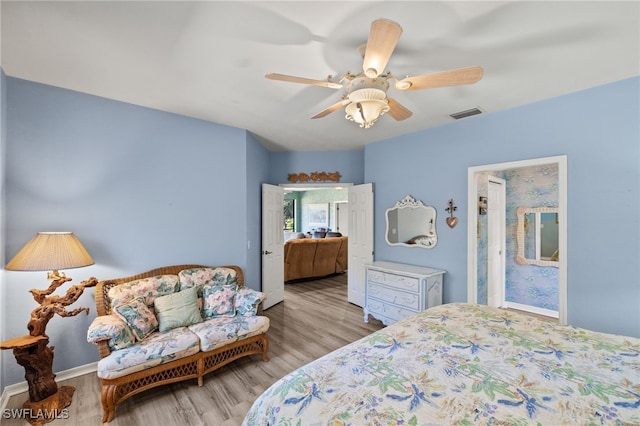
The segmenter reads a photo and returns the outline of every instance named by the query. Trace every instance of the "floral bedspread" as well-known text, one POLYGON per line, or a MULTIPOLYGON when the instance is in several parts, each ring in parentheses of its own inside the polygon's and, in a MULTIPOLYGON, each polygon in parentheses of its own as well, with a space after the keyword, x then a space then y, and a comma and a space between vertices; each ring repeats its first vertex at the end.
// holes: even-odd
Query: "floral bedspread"
POLYGON ((563 425, 640 425, 640 339, 606 334, 565 326, 486 306, 465 304, 448 304, 433 308, 378 331, 360 340, 339 349, 294 371, 276 382, 256 400, 242 423, 247 426, 322 425, 563 425))

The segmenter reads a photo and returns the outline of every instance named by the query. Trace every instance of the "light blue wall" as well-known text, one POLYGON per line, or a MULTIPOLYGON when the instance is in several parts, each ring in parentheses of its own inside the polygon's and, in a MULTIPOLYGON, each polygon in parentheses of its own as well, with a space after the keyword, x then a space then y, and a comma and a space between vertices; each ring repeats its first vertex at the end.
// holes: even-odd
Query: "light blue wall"
POLYGON ((637 77, 505 111, 477 116, 436 128, 368 145, 365 149, 365 181, 375 183, 375 258, 436 267, 445 269, 444 302, 466 301, 467 168, 473 166, 560 155, 568 156, 568 320, 571 325, 640 337, 640 271, 637 264, 640 254, 640 122, 640 78, 637 77), (388 246, 384 240, 384 210, 408 194, 437 208, 438 246, 430 250, 388 246), (460 221, 453 230, 445 225, 447 201, 452 198, 458 207, 456 214, 460 221), (596 242, 593 230, 599 230, 596 242))
MULTIPOLYGON (((266 175, 265 165, 247 172, 247 167, 265 163, 266 152, 247 139, 246 130, 238 129, 8 77, 6 81, 7 97, 6 238, 3 242, 7 261, 38 231, 74 231, 96 261, 96 265, 66 272, 77 283, 89 277, 108 278, 137 273, 160 266, 183 263, 236 264, 248 271, 249 285, 258 288, 256 260, 248 269, 247 238, 259 239, 257 229, 248 225, 249 221, 259 222, 255 191, 248 206, 248 185, 256 186, 266 175)), ((99 360, 96 347, 86 342, 86 330, 95 313, 93 292, 90 288, 74 306, 89 306, 92 314, 68 318, 53 317, 46 330, 56 348, 53 371, 60 371, 99 360)), ((2 338, 25 335, 29 312, 36 306, 26 289, 46 287, 45 273, 7 272, 5 276, 6 286, 12 289, 11 300, 2 305, 3 315, 10 319, 2 338)), ((2 380, 4 385, 24 380, 24 371, 10 358, 2 380)))
MULTIPOLYGON (((275 184, 288 183, 288 174, 299 173, 323 172, 332 173, 337 171, 341 174, 340 182, 347 183, 360 184, 364 183, 363 179, 364 173, 364 161, 363 150, 347 150, 343 151, 312 151, 290 152, 270 152, 270 181, 275 184)), ((333 183, 324 180, 322 183, 333 183)))
MULTIPOLYGON (((247 286, 255 289, 261 289, 261 270, 262 266, 261 261, 261 244, 262 222, 261 211, 262 197, 261 183, 269 183, 268 177, 269 171, 269 152, 253 137, 247 132, 247 147, 246 166, 247 172, 246 195, 247 235, 245 249, 247 252, 247 261, 244 269, 245 281, 247 286)), ((242 233, 242 229, 238 229, 238 234, 242 233)))
MULTIPOLYGON (((286 173, 308 170, 339 171, 350 182, 362 182, 363 168, 363 151, 307 153, 301 156, 276 155, 273 169, 271 154, 246 131, 5 76, 2 74, 3 145, 7 145, 8 166, 1 174, 8 197, 1 210, 7 221, 7 232, 2 235, 3 265, 37 232, 43 230, 71 230, 79 237, 96 261, 96 265, 67 272, 76 284, 94 275, 100 279, 133 274, 159 266, 179 263, 236 264, 243 268, 247 286, 261 289, 261 183, 286 183, 286 178, 272 178, 289 161, 300 161, 301 167, 290 167, 286 173)), ((97 349, 85 341, 86 329, 95 315, 93 290, 88 289, 74 306, 90 307, 91 315, 71 318, 54 317, 46 330, 56 348, 54 372, 98 361, 97 349)), ((43 273, 2 272, 3 282, 0 298, 7 287, 21 289, 11 293, 11 303, 3 302, 0 319, 11 318, 11 323, 2 322, 1 339, 25 335, 29 312, 36 306, 26 290, 30 288, 45 288, 48 284, 43 273)), ((0 386, 23 381, 23 369, 17 365, 11 353, 3 350, 0 386)))
MULTIPOLYGON (((374 182, 376 258, 447 268, 444 297, 447 302, 466 300, 466 222, 467 170, 469 166, 567 154, 569 174, 569 296, 569 320, 572 324, 609 332, 640 336, 640 279, 637 261, 640 256, 639 147, 639 78, 635 78, 499 113, 476 116, 445 126, 373 144, 360 151, 274 153, 265 151, 246 131, 3 76, 2 127, 7 163, 3 175, 7 199, 1 208, 8 224, 2 242, 6 262, 38 230, 73 230, 97 261, 95 266, 68 271, 75 284, 93 275, 102 278, 121 276, 161 265, 189 262, 239 264, 246 271, 248 285, 255 288, 259 278, 260 182, 285 183, 289 172, 340 171, 344 183, 374 182), (408 194, 436 207, 439 241, 436 249, 426 250, 387 246, 384 242, 384 210, 408 194), (454 230, 446 227, 444 209, 453 197, 460 222, 454 230), (592 229, 603 230, 599 244, 593 244, 592 229), (615 221, 602 217, 607 210, 615 221)), ((52 319, 47 331, 56 347, 55 372, 97 361, 97 349, 84 341, 87 328, 95 313, 92 289, 86 292, 76 305, 91 307, 91 315, 52 319)), ((4 272, 3 288, 11 288, 11 301, 2 302, 0 318, 11 319, 2 332, 2 339, 25 334, 28 314, 35 306, 26 290, 46 287, 44 273, 4 272)), ((22 371, 8 351, 3 351, 1 387, 24 380, 22 371)))

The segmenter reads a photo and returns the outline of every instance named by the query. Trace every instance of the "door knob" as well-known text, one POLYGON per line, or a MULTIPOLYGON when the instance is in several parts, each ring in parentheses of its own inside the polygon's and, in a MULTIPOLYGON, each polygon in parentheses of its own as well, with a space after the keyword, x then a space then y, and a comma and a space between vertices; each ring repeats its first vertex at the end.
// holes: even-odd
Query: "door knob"
POLYGON ((263 250, 263 254, 266 255, 273 253, 270 251, 265 250, 264 252, 263 250))

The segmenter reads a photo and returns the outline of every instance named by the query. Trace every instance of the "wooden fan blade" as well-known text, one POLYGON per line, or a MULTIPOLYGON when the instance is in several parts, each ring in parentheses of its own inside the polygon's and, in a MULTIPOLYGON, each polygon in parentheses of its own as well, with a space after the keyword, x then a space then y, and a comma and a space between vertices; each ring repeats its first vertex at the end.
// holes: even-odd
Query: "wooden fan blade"
POLYGON ((387 114, 391 117, 397 121, 402 121, 412 116, 412 112, 408 109, 395 100, 388 97, 388 104, 390 108, 387 114))
POLYGON ((341 84, 328 81, 318 80, 287 75, 275 73, 269 73, 264 76, 268 79, 290 82, 326 87, 334 89, 338 89, 343 88, 341 84))
POLYGON ((399 90, 418 90, 430 88, 448 87, 475 83, 481 79, 483 75, 483 68, 477 66, 422 75, 410 77, 400 80, 395 83, 395 88, 399 90))
POLYGON ((345 99, 327 108, 310 118, 313 119, 321 118, 341 108, 341 107, 350 103, 349 99, 345 99))
POLYGON ((372 22, 370 32, 365 51, 363 63, 363 69, 366 76, 370 78, 374 78, 383 73, 391 55, 402 33, 402 27, 397 23, 387 19, 379 19, 372 22))

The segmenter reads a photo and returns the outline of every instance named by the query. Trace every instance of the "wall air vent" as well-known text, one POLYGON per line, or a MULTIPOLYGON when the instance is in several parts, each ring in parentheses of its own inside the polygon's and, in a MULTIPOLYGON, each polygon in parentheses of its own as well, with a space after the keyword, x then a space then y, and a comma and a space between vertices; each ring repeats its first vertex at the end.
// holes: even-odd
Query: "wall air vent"
POLYGON ((478 108, 473 108, 471 109, 470 109, 451 114, 450 113, 450 117, 457 120, 460 119, 475 115, 481 114, 483 112, 478 108))

